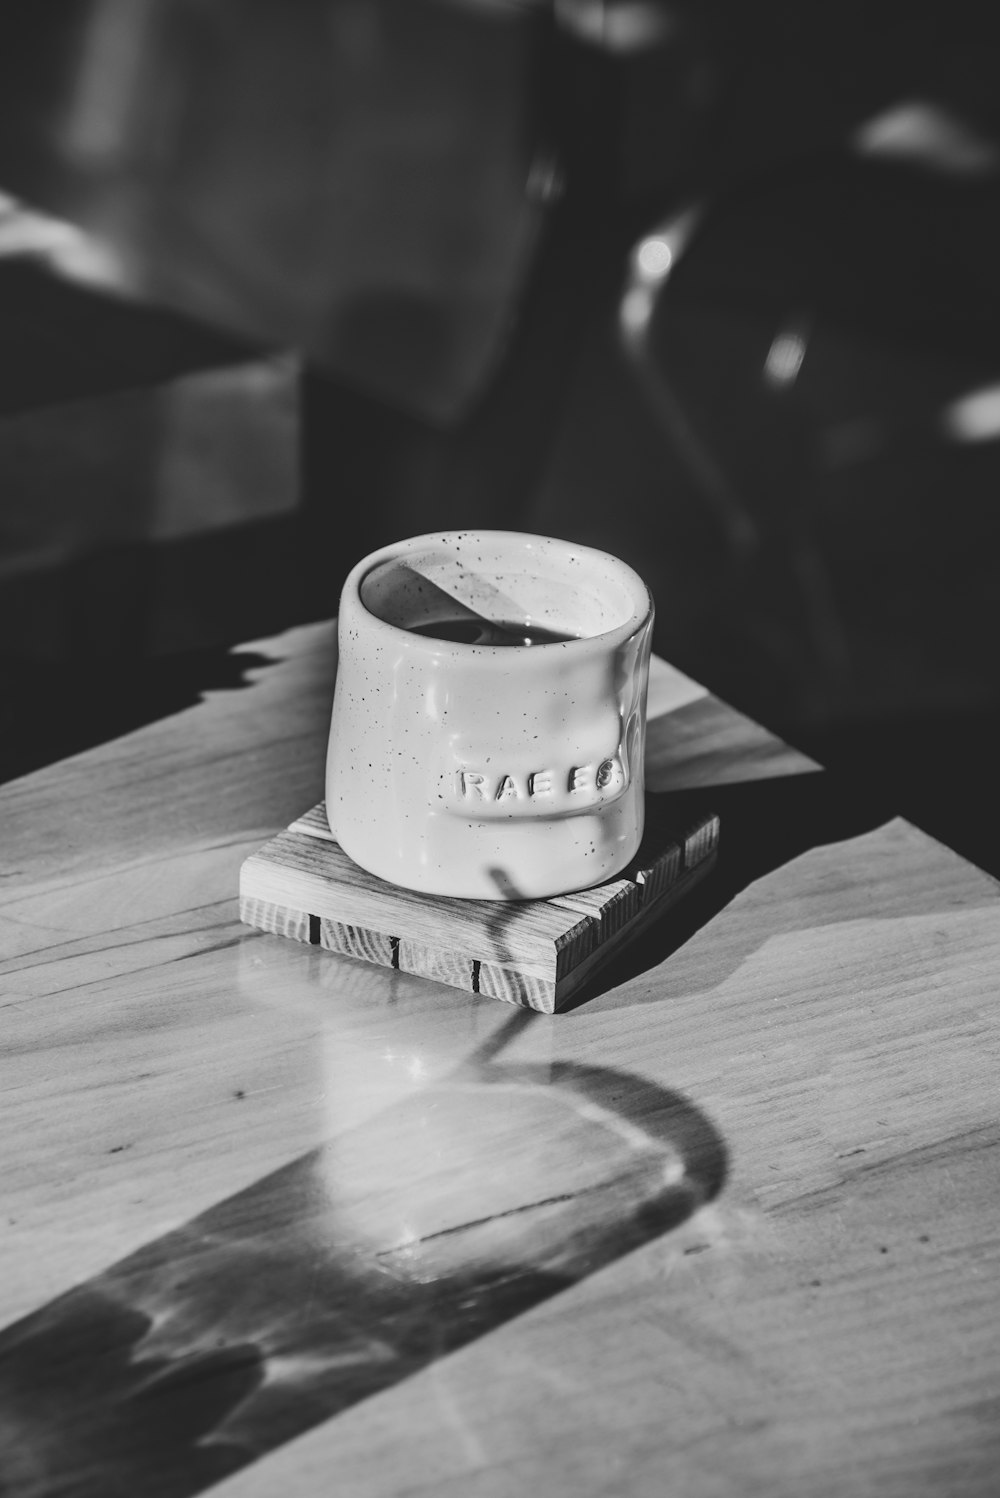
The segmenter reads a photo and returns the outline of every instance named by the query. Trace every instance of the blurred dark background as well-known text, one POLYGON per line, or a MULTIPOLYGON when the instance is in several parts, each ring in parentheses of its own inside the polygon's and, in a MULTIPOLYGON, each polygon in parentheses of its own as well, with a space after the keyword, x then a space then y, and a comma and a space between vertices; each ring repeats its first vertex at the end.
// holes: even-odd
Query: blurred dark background
POLYGON ((692 0, 10 0, 0 55, 0 776, 10 778, 240 681, 246 659, 230 647, 333 614, 344 573, 368 549, 404 535, 450 525, 520 527, 605 547, 634 563, 657 598, 657 651, 737 705, 995 873, 1000 871, 991 777, 1000 737, 995 595, 1000 521, 1000 22, 990 4, 692 0))

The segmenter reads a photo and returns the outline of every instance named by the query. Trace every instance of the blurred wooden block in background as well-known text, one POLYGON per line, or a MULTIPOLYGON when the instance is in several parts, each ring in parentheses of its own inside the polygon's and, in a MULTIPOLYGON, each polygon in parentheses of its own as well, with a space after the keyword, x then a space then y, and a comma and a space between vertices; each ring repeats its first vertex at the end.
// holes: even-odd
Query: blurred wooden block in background
POLYGON ((0 315, 5 339, 0 361, 0 584, 0 636, 35 659, 74 659, 90 652, 115 658, 140 639, 144 653, 173 652, 260 633, 261 619, 245 617, 244 594, 260 585, 258 571, 242 562, 238 543, 211 580, 170 562, 180 549, 263 531, 289 523, 301 500, 301 359, 293 353, 250 344, 174 315, 62 282, 35 265, 0 263, 0 315))
POLYGON ((595 888, 546 900, 518 902, 465 900, 423 895, 392 886, 354 865, 330 834, 322 802, 244 861, 240 876, 240 916, 243 921, 262 930, 547 1013, 555 1012, 621 948, 686 894, 713 866, 719 838, 719 818, 709 815, 683 830, 666 831, 658 817, 649 824, 638 854, 622 875, 595 888))

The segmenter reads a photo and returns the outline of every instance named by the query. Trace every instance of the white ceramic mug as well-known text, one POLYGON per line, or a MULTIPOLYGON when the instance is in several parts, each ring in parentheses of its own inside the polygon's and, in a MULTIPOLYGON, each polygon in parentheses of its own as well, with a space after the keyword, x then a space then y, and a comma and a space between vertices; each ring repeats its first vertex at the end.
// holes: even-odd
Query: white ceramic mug
POLYGON ((406 540, 376 552, 356 565, 344 585, 339 614, 339 657, 326 776, 327 811, 334 837, 357 864, 393 884, 432 894, 489 899, 540 898, 591 886, 617 874, 635 854, 643 828, 645 715, 653 607, 647 587, 631 568, 604 552, 513 531, 435 533, 406 540))

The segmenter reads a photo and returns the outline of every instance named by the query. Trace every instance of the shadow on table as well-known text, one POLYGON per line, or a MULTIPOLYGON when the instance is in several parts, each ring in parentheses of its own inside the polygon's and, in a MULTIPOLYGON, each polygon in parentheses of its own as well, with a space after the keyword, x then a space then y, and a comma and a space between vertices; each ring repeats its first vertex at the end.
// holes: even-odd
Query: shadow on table
POLYGON ((273 661, 253 652, 222 647, 161 658, 125 658, 114 665, 102 660, 77 660, 66 665, 0 658, 0 784, 101 744, 198 703, 208 691, 234 690, 249 686, 248 673, 273 661))
MULTIPOLYGON (((893 811, 876 795, 860 796, 855 788, 828 772, 820 771, 681 791, 647 794, 647 816, 675 830, 693 825, 712 811, 720 817, 721 827, 717 864, 695 888, 638 937, 589 984, 585 984, 567 1004, 565 1014, 659 966, 753 882, 775 872, 812 849, 858 836, 887 822, 893 811)), ((660 994, 637 993, 632 1001, 650 1001, 660 994)))
POLYGON ((721 1190, 727 1170, 726 1145, 710 1121, 686 1099, 626 1073, 572 1064, 506 1066, 490 1058, 534 1015, 515 1012, 497 1044, 454 1074, 302 1157, 134 1253, 0 1334, 0 1444, 7 1492, 71 1492, 78 1498, 137 1491, 151 1498, 186 1498, 365 1398, 390 1387, 676 1226, 721 1190))

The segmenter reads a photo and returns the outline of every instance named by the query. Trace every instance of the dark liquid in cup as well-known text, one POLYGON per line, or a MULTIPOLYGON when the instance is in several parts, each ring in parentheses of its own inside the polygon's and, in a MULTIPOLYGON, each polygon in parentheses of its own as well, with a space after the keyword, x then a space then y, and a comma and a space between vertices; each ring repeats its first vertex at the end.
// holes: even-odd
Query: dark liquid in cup
POLYGON ((463 618, 416 624, 408 627, 412 633, 449 642, 478 645, 518 647, 565 642, 578 637, 571 634, 551 630, 539 625, 520 622, 499 622, 476 618, 463 618))

